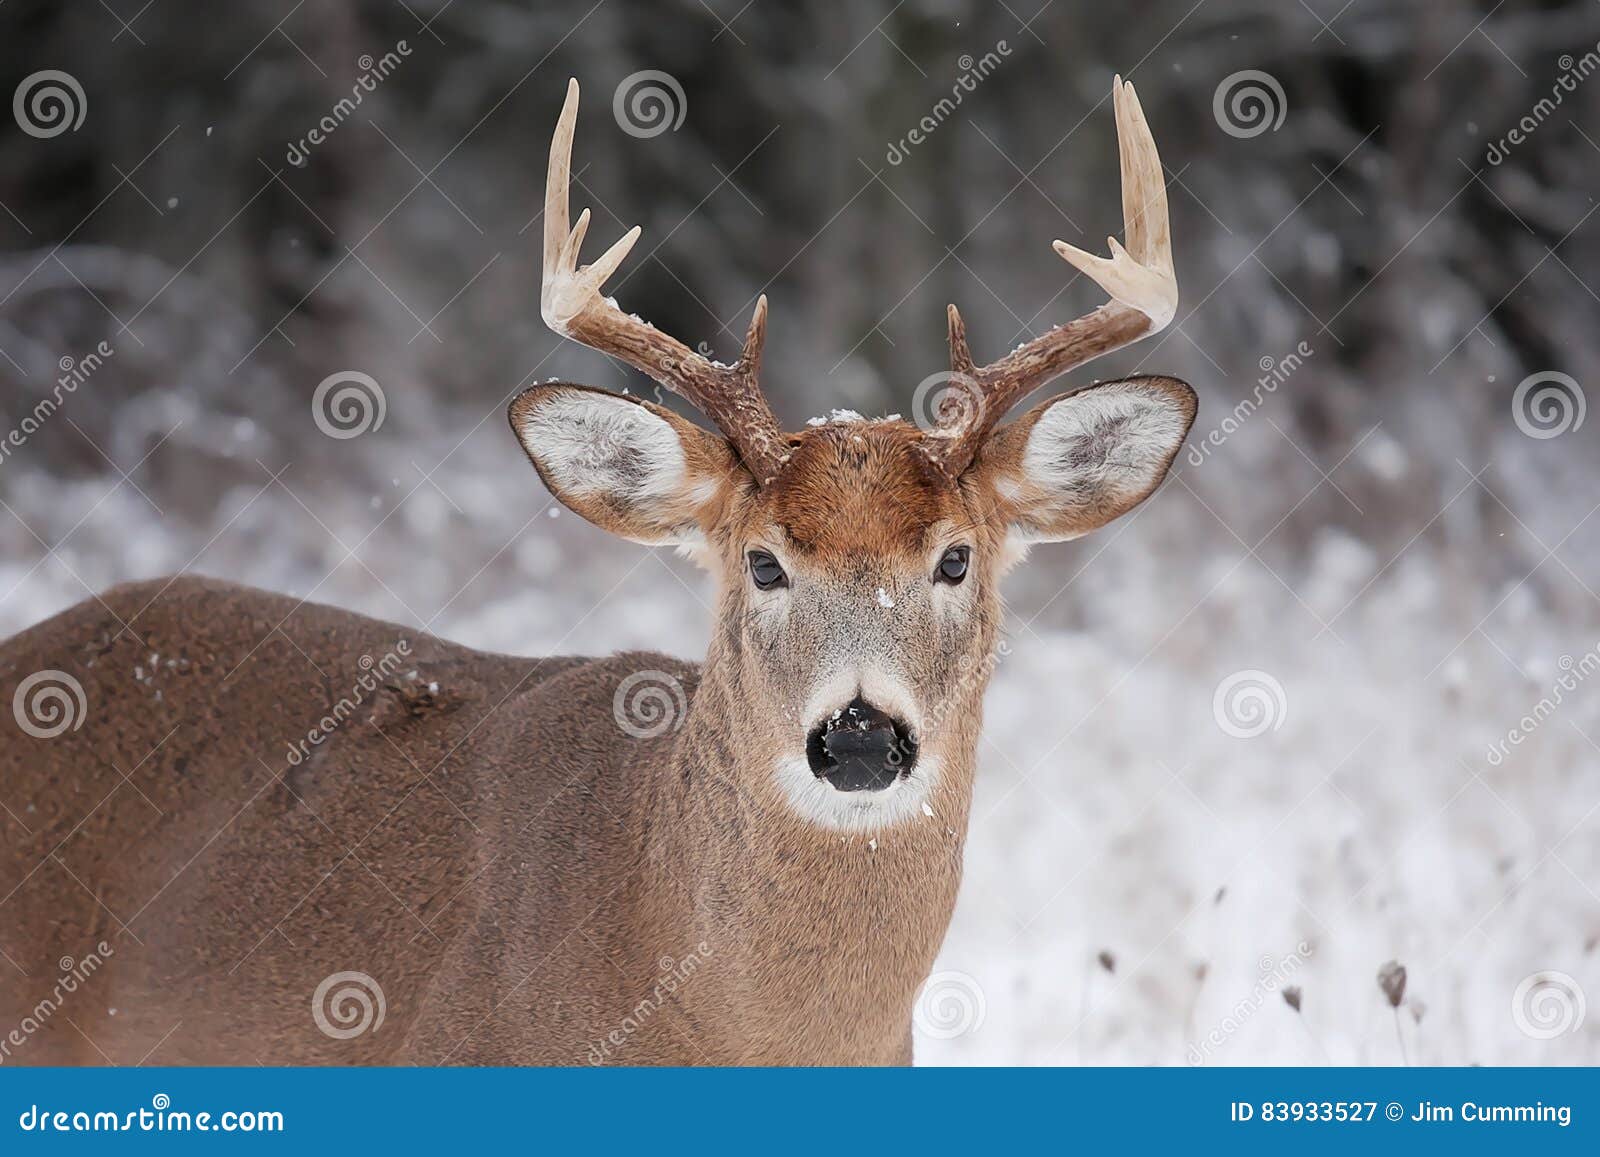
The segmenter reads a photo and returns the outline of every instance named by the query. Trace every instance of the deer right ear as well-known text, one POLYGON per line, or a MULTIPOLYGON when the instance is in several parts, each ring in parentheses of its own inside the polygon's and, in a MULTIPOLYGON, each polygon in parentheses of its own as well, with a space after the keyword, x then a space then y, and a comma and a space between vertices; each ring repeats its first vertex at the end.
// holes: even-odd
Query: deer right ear
POLYGON ((1077 538, 1123 515, 1148 497, 1165 477, 1196 416, 1196 394, 1187 384, 1170 377, 1147 376, 1100 383, 1044 402, 995 432, 981 449, 974 468, 987 477, 1001 503, 1012 539, 1018 546, 1077 538))
POLYGON ((511 427, 549 491, 568 508, 604 530, 647 545, 697 546, 718 504, 745 472, 727 441, 656 405, 631 397, 582 386, 550 384, 532 387, 516 397, 508 408, 511 427))

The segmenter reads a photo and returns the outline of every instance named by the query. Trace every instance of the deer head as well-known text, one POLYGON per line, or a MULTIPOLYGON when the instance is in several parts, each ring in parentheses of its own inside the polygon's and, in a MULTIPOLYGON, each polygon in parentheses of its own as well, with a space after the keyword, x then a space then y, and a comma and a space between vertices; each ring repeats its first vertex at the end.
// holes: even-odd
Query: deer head
POLYGON ((833 828, 876 827, 919 814, 942 781, 968 799, 982 695, 1000 629, 999 578, 1034 543, 1070 540, 1102 526, 1140 504, 1161 483, 1196 414, 1194 391, 1171 377, 1141 377, 1102 383, 1049 399, 1001 426, 1012 406, 1057 374, 1164 328, 1177 302, 1162 167, 1133 86, 1115 81, 1126 247, 1111 238, 1109 259, 1055 241, 1055 251, 1101 286, 1113 300, 985 365, 974 364, 958 311, 949 309, 950 376, 932 430, 899 420, 835 420, 785 435, 758 387, 767 302, 758 300, 741 356, 731 367, 710 361, 603 297, 602 288, 640 236, 636 226, 591 265, 578 264, 589 211, 569 230, 568 183, 579 86, 571 81, 551 148, 544 223, 542 317, 554 331, 622 360, 688 400, 718 427, 714 434, 655 404, 582 386, 549 383, 526 390, 510 406, 510 423, 547 487, 563 504, 600 527, 637 542, 680 546, 718 578, 717 628, 696 707, 715 679, 722 734, 736 738, 751 792, 776 791, 802 818, 833 828))

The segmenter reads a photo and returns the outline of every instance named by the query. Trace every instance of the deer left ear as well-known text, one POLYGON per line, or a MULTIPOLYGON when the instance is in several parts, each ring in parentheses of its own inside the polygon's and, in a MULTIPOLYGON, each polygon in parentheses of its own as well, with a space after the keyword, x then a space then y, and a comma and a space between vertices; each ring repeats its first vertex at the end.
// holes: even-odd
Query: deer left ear
POLYGON ((700 428, 662 407, 628 396, 582 386, 551 384, 532 387, 513 400, 508 414, 512 428, 550 492, 567 507, 602 529, 639 543, 695 548, 702 543, 706 525, 715 519, 718 502, 747 477, 726 440, 700 428))
POLYGON ((1146 376, 1102 383, 1044 402, 993 434, 980 452, 972 470, 989 481, 1018 545, 1073 539, 1102 526, 1134 508, 1154 491, 1166 474, 1197 414, 1197 398, 1189 385, 1170 377, 1146 376))

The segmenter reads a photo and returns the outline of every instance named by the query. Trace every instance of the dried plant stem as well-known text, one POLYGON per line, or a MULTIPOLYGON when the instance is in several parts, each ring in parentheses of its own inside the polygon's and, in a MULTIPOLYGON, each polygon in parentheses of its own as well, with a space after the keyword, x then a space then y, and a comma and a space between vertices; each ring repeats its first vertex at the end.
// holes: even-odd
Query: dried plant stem
POLYGON ((1314 1045, 1324 1064, 1331 1066, 1333 1062, 1332 1058, 1318 1036, 1303 1018, 1300 1018, 1303 1030, 1314 1045))
POLYGON ((1180 1043, 1197 1041, 1198 1035, 1197 1009, 1208 975, 1208 971, 1203 964, 1194 974, 1196 981, 1186 1005, 1184 1016, 1183 1039, 1180 1043))
POLYGON ((1095 963, 1092 958, 1086 962, 1082 979, 1080 1006, 1080 1020, 1074 1039, 1077 1056, 1077 1062, 1080 1066, 1084 1064, 1083 1038, 1087 1031, 1088 1026, 1091 989, 1094 973, 1095 963))

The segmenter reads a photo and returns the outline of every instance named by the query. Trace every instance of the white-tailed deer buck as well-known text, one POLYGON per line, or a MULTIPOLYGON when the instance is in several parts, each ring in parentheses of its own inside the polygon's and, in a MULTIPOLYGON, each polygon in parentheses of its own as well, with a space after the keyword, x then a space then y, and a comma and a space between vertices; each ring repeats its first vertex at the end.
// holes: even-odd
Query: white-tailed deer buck
POLYGON ((1000 577, 1030 543, 1073 539, 1129 511, 1160 484, 1196 413, 1192 390, 1165 376, 1110 381, 1056 397, 1000 426, 1012 405, 1063 371, 1162 329, 1177 306, 1162 167, 1133 86, 1115 82, 1126 240, 1103 259, 1056 242, 1055 249, 1113 299, 986 365, 974 364, 957 310, 949 309, 950 385, 932 430, 897 420, 835 420, 785 435, 757 386, 767 307, 759 301, 738 363, 718 365, 617 307, 601 291, 640 233, 635 228, 590 266, 578 264, 589 212, 569 230, 568 180, 579 88, 571 83, 551 147, 544 224, 543 319, 557 332, 627 362, 693 403, 720 434, 638 399, 567 384, 536 385, 511 403, 510 424, 551 493, 595 525, 639 542, 682 546, 716 577, 716 631, 702 665, 650 654, 532 660, 476 652, 357 615, 200 578, 123 585, 15 637, 0 648, 1 717, 0 1033, 0 1063, 897 1063, 911 1060, 914 1000, 945 934, 960 878, 983 696, 1001 621, 1000 577), (634 695, 657 695, 666 715, 642 725, 628 715, 634 695))

